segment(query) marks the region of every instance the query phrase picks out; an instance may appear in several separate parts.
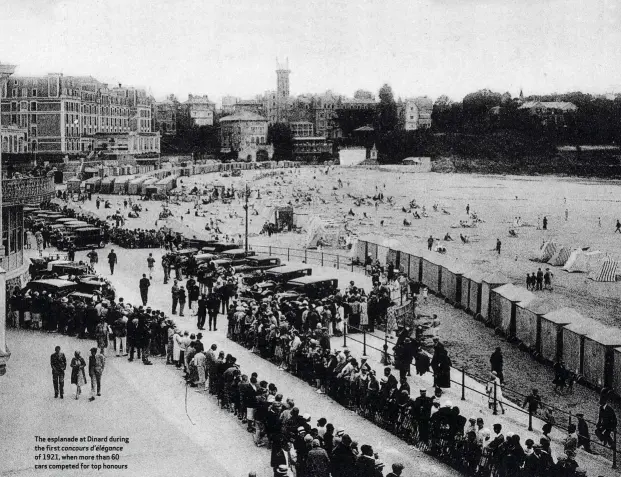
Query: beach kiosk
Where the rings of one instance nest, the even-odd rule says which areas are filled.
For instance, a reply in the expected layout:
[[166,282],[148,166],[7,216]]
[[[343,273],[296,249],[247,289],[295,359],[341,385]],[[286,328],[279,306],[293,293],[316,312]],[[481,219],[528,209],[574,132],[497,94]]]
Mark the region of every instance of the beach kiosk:
[[491,291],[496,288],[510,282],[510,281],[505,275],[497,271],[487,275],[482,279],[481,290],[480,313],[483,321],[486,322],[489,320],[489,309],[490,305]]
[[560,308],[541,316],[540,325],[540,352],[542,357],[549,362],[555,362],[562,356],[563,346],[564,344],[563,339],[564,327],[576,321],[584,319],[579,313],[572,308]]
[[577,374],[583,374],[584,352],[584,343],[586,335],[601,327],[600,322],[583,316],[575,312],[571,323],[563,327],[562,334],[562,349],[560,354],[567,368]]
[[609,387],[613,386],[614,363],[614,350],[621,345],[621,330],[600,325],[586,334],[584,338],[582,374],[588,382],[598,387],[604,386]]
[[560,308],[555,302],[547,298],[536,298],[536,299],[517,303],[516,308],[516,317],[515,321],[516,327],[516,338],[527,348],[532,351],[541,353],[541,317],[546,314]]
[[538,297],[524,288],[509,283],[491,290],[489,319],[492,326],[500,330],[504,336],[511,338],[515,336],[516,332],[516,313],[517,303],[532,301]]

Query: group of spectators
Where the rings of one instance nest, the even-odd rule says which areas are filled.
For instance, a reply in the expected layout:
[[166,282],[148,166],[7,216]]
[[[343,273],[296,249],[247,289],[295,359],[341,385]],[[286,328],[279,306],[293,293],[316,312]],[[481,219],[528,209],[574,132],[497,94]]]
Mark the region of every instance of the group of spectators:
[[130,361],[134,359],[134,354],[146,364],[151,364],[149,357],[153,355],[160,356],[169,356],[169,362],[172,362],[172,348],[167,349],[169,329],[173,327],[173,322],[165,317],[164,312],[141,306],[133,306],[120,297],[117,303],[115,300],[90,300],[71,295],[63,297],[52,293],[21,291],[17,286],[9,300],[9,326],[54,332],[83,339],[91,339],[97,341],[97,346],[105,353],[106,349],[112,348],[117,356],[129,356]]
[[271,449],[270,465],[275,476],[320,477],[346,477],[356,475],[360,477],[399,477],[405,467],[400,463],[392,463],[392,472],[384,474],[385,465],[369,444],[359,445],[343,428],[337,428],[325,418],[319,418],[314,425],[310,414],[302,412],[293,399],[285,398],[276,385],[260,379],[258,373],[244,374],[240,368],[235,357],[222,351],[214,344],[206,351],[201,341],[202,335],[191,335],[175,330],[172,340],[180,343],[179,348],[186,346],[175,357],[182,363],[189,385],[203,389],[217,398],[220,407],[232,413],[248,430],[257,446]]

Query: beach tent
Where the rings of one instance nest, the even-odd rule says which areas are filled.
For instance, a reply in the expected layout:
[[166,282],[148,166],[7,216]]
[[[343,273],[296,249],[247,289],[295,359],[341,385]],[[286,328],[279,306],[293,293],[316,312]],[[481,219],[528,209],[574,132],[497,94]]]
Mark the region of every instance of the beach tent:
[[548,262],[554,255],[559,247],[558,247],[556,243],[552,241],[548,241],[543,243],[536,255],[533,261],[544,262]]
[[571,248],[563,246],[558,248],[554,254],[547,262],[549,264],[555,266],[564,266],[571,254]]
[[574,250],[562,269],[568,272],[581,272],[585,273],[591,271],[596,267],[596,263],[604,257],[603,252],[597,251],[589,252],[585,252],[581,250]]
[[589,278],[595,281],[602,282],[615,282],[617,273],[618,266],[618,262],[613,260],[606,260],[598,264],[600,265],[590,273]]
[[541,341],[541,317],[546,314],[551,312],[561,307],[553,300],[546,297],[518,303],[516,306],[516,316],[515,325],[516,323],[515,335],[518,340],[529,349],[540,353]]
[[489,317],[493,327],[500,329],[505,336],[511,337],[515,336],[516,310],[517,303],[533,301],[537,296],[524,288],[509,283],[496,288],[491,291],[491,296]]

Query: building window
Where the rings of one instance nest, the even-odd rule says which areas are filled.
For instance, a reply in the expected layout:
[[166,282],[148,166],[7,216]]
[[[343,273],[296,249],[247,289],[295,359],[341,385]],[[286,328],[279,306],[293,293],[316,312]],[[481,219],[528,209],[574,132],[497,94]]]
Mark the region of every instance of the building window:
[[36,102],[32,102],[31,101],[30,106],[31,111],[37,111],[37,104]]

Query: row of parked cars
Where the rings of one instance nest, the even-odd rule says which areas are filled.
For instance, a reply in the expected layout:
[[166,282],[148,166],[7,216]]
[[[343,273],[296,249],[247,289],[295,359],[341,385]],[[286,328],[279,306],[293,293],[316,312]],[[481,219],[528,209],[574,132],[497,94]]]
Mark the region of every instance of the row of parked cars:
[[32,230],[43,228],[47,229],[50,234],[50,243],[61,250],[65,250],[70,242],[74,244],[77,249],[96,248],[94,247],[104,248],[107,242],[107,238],[102,228],[92,226],[87,222],[68,217],[61,212],[31,208],[29,209],[25,208],[24,212],[26,216],[27,224]]
[[325,298],[336,293],[338,289],[338,279],[333,277],[317,276],[312,275],[313,271],[311,267],[305,264],[298,265],[283,263],[279,257],[258,254],[254,251],[237,248],[235,244],[212,241],[200,242],[196,241],[186,248],[172,254],[183,258],[178,262],[188,271],[193,272],[208,268],[211,262],[218,268],[232,267],[236,273],[242,275],[242,282],[248,287],[240,293],[242,300],[254,299],[259,301],[274,295],[281,300],[295,300],[306,298],[314,300]]
[[115,299],[116,295],[114,287],[105,279],[92,272],[88,265],[82,263],[65,260],[58,256],[48,256],[44,257],[31,259],[30,272],[32,279],[22,291],[26,291],[52,294],[63,297],[67,296],[87,303],[94,300],[104,299],[111,300]]

